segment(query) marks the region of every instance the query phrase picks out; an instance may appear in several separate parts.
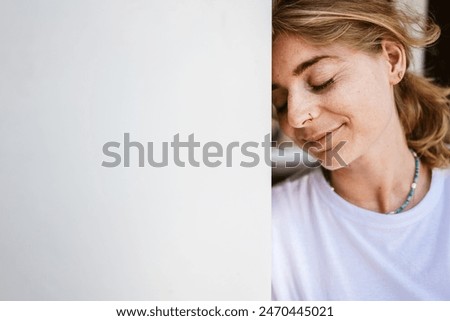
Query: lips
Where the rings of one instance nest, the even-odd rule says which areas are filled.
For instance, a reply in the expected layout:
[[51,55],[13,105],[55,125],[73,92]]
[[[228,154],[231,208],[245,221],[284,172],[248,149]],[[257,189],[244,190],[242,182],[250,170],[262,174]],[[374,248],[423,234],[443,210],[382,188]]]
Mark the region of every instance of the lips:
[[332,136],[336,134],[336,132],[345,124],[340,124],[340,125],[336,127],[333,129],[325,131],[322,131],[317,134],[308,136],[304,138],[305,142],[305,146],[306,145],[310,147],[314,147],[317,151],[321,151],[325,150],[326,147],[330,147],[332,146],[327,146],[327,140],[330,140]]

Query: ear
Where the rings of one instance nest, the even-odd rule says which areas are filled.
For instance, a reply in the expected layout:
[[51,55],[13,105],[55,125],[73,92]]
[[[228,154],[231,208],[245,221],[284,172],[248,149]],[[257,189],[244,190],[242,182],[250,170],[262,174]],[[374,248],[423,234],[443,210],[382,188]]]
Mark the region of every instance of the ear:
[[406,54],[404,48],[400,43],[390,40],[383,39],[381,44],[382,46],[382,54],[386,59],[389,65],[389,80],[392,85],[398,84],[402,79],[406,72]]

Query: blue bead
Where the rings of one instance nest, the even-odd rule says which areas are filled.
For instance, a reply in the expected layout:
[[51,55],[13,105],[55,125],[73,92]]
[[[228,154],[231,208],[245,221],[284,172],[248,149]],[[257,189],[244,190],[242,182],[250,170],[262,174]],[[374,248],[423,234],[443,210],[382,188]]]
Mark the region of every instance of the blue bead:
[[417,188],[417,183],[419,175],[420,166],[420,162],[419,158],[416,153],[412,150],[411,151],[415,159],[415,171],[412,184],[410,190],[404,203],[396,210],[392,212],[388,213],[389,214],[397,214],[404,210],[410,202],[415,192],[416,186]]

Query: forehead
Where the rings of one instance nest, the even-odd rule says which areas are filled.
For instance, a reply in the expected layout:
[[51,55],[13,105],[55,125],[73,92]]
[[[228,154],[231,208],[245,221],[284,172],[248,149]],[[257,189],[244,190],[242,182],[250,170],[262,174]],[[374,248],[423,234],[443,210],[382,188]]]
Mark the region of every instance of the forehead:
[[296,69],[298,65],[315,57],[328,56],[333,57],[333,59],[327,59],[328,62],[335,63],[335,60],[345,61],[350,59],[357,52],[349,47],[339,43],[328,45],[315,45],[299,37],[291,35],[280,35],[273,41],[272,48],[272,73],[274,78],[282,75],[286,73],[291,74]]
[[305,39],[299,36],[292,35],[286,34],[288,35],[283,34],[276,37],[272,44],[272,52],[273,56],[282,56],[289,55],[304,56],[322,54],[347,55],[347,54],[356,52],[356,50],[351,48],[350,46],[346,45],[341,42],[335,42],[331,44],[323,45],[319,45]]

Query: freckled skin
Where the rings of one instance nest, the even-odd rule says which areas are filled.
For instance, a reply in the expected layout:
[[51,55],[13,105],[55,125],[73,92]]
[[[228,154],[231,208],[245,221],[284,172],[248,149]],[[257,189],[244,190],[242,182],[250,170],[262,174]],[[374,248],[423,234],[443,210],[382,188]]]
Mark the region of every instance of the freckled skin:
[[[381,40],[380,52],[368,54],[338,42],[325,46],[316,46],[298,37],[284,35],[276,37],[272,47],[273,104],[277,109],[281,128],[292,140],[322,162],[322,166],[331,171],[328,176],[335,192],[348,201],[358,206],[380,213],[387,213],[399,207],[404,202],[409,190],[415,167],[413,157],[408,147],[395,105],[394,86],[398,84],[406,69],[405,53],[402,46],[390,40]],[[419,181],[414,198],[406,209],[413,207],[424,197],[430,186],[431,174],[429,169],[421,163]],[[340,158],[329,158],[337,150]],[[330,147],[323,143],[330,138],[332,142]]]
[[[393,92],[392,67],[386,55],[381,52],[377,54],[368,54],[338,43],[328,46],[314,46],[297,37],[291,36],[280,36],[273,42],[273,63],[272,68],[273,82],[279,86],[273,92],[273,104],[278,108],[287,102],[287,108],[280,109],[278,114],[282,131],[300,146],[307,147],[315,144],[305,143],[327,132],[342,126],[331,135],[333,148],[341,141],[346,142],[338,153],[347,165],[365,155],[388,152],[392,146],[391,142],[394,137],[396,141],[403,141],[404,137],[396,111]],[[306,69],[303,73],[297,75],[292,72],[302,62],[317,56],[330,56],[331,58],[323,59]],[[325,161],[326,153],[323,148],[307,150],[320,160]],[[335,161],[331,164],[322,163],[327,168],[336,169],[342,166]],[[312,87],[325,83],[332,78],[331,84],[317,91]],[[313,121],[307,120],[312,116]]]

